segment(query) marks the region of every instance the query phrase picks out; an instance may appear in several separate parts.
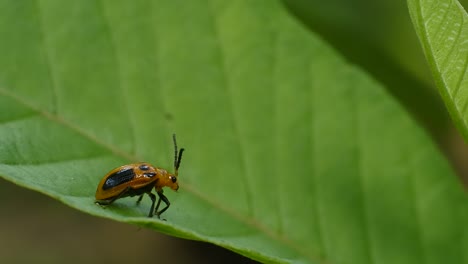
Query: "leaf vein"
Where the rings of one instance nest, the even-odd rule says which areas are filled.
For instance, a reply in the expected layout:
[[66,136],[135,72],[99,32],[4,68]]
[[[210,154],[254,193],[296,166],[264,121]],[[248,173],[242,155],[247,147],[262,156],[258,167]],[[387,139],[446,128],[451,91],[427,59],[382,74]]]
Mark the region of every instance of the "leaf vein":
[[25,163],[8,163],[2,162],[3,165],[16,166],[41,166],[53,164],[58,164],[74,162],[81,161],[86,161],[99,159],[107,157],[111,157],[111,155],[102,153],[99,153],[95,155],[89,155],[81,157],[67,157],[62,159],[48,160],[41,160]]
[[13,122],[21,121],[33,118],[37,116],[38,116],[38,114],[33,112],[32,114],[31,112],[23,115],[16,116],[12,118],[0,120],[0,126],[6,125],[10,123],[15,123]]
[[367,255],[368,263],[377,263],[374,249],[371,242],[371,231],[369,223],[369,215],[370,211],[368,207],[365,187],[366,183],[365,172],[363,168],[364,158],[364,153],[365,140],[361,139],[363,135],[361,127],[361,114],[358,100],[359,96],[357,87],[352,87],[354,88],[352,105],[354,106],[353,112],[355,121],[354,131],[354,135],[356,140],[356,144],[361,147],[356,148],[356,161],[358,176],[358,185],[361,190],[361,200],[362,208],[360,212],[362,216],[363,230],[363,235],[364,247]]
[[[447,20],[448,13],[449,13],[452,2],[452,0],[447,7],[444,13],[443,18],[439,21],[439,25],[437,25],[437,27],[435,31],[434,36],[438,36],[440,32],[442,29],[443,22]],[[421,10],[421,17],[422,15],[422,8],[419,2],[418,2],[420,10]]]
[[[446,66],[449,62],[451,56],[452,57],[453,52],[456,50],[457,43],[460,38],[463,26],[463,16],[461,16],[461,22],[456,34],[453,39],[453,43],[448,53],[441,64],[441,67],[444,68],[450,68]],[[454,61],[455,62],[456,62],[457,54],[453,57],[455,58],[452,61],[452,65]]]
[[411,201],[413,202],[413,206],[415,213],[415,219],[417,224],[416,237],[417,242],[418,246],[418,252],[421,263],[428,263],[422,237],[424,232],[424,226],[421,220],[421,205],[418,201],[418,197],[419,199],[417,184],[418,186],[417,179],[417,170],[413,169],[414,164],[413,159],[408,158],[408,166],[410,174],[408,175],[409,177],[411,192],[410,190]]
[[314,202],[314,211],[315,221],[317,225],[316,232],[317,230],[317,240],[321,250],[325,256],[329,253],[326,249],[322,219],[320,213],[320,203],[322,200],[320,197],[319,186],[319,182],[320,176],[317,169],[317,165],[318,163],[317,158],[318,148],[316,143],[318,142],[318,134],[316,129],[318,126],[316,115],[314,107],[317,103],[316,88],[318,86],[313,83],[313,78],[315,72],[313,68],[314,64],[313,60],[309,59],[308,68],[311,73],[307,79],[309,86],[308,88],[311,104],[307,104],[308,107],[307,112],[307,117],[310,123],[308,127],[310,129],[309,140],[309,144],[308,148],[310,149],[311,161],[308,165],[313,177],[313,184],[312,186],[314,198],[312,198]]
[[129,154],[128,151],[124,151],[109,144],[101,140],[94,135],[91,134],[85,130],[74,124],[64,119],[59,115],[43,110],[21,97],[3,88],[0,88],[0,93],[14,100],[25,107],[52,121],[69,129],[88,139],[96,144],[108,149],[112,153],[118,156],[122,157],[131,161],[140,160],[137,158]]
[[46,72],[49,79],[51,92],[52,96],[50,105],[51,107],[50,111],[53,113],[58,113],[59,109],[58,87],[57,82],[55,75],[53,71],[52,60],[49,47],[46,40],[46,34],[44,28],[44,24],[42,20],[42,14],[39,0],[37,0],[35,5],[37,12],[36,11],[38,22],[38,29],[40,36],[40,40],[44,48],[43,49],[46,62]]
[[[156,62],[156,66],[154,70],[156,77],[156,81],[155,90],[157,89],[159,90],[155,93],[159,93],[164,100],[160,100],[159,104],[161,109],[161,113],[165,114],[169,113],[168,109],[169,109],[167,101],[165,98],[167,98],[167,94],[166,89],[167,89],[164,84],[162,77],[163,76],[161,71],[163,64],[161,61],[162,53],[160,49],[161,45],[161,39],[157,37],[159,36],[158,32],[160,24],[156,21],[154,21],[154,31],[152,31],[154,38],[154,45],[153,50]],[[174,131],[170,131],[171,127],[169,118],[164,118],[165,122],[161,122],[164,124],[164,128],[166,131],[165,135]],[[155,6],[155,1],[151,1],[151,14],[154,16],[156,11]],[[150,18],[155,20],[155,16]]]
[[216,13],[211,5],[210,10],[214,32],[214,34],[217,40],[216,43],[218,46],[219,51],[217,52],[218,56],[218,62],[222,71],[222,79],[224,83],[222,86],[228,95],[228,99],[227,102],[229,106],[230,111],[229,112],[232,121],[233,129],[235,136],[239,143],[239,155],[241,160],[242,168],[243,173],[241,173],[243,178],[242,182],[244,182],[246,187],[247,191],[245,192],[248,211],[249,215],[253,216],[254,212],[253,203],[251,195],[253,191],[250,184],[248,172],[249,172],[246,160],[245,159],[246,155],[245,147],[245,143],[241,138],[240,127],[240,123],[236,115],[236,111],[235,102],[233,95],[231,85],[228,76],[227,69],[226,60],[223,55],[223,48],[222,37],[220,33],[219,25],[219,21],[216,20]]
[[[452,100],[457,97],[458,94],[460,90],[462,81],[464,80],[468,66],[468,53],[466,57],[465,55],[463,66],[461,70],[461,73],[454,88],[453,93]],[[460,26],[460,29],[458,33],[457,39],[457,41],[460,37],[464,22],[463,18],[462,17],[462,22]]]
[[129,152],[133,154],[133,155],[137,155],[136,150],[137,149],[136,142],[137,142],[135,130],[136,126],[136,121],[135,121],[131,111],[128,95],[129,94],[128,87],[122,83],[123,78],[122,69],[122,61],[119,55],[118,49],[115,44],[117,42],[112,31],[112,27],[109,18],[106,14],[105,3],[101,0],[96,2],[97,8],[104,23],[105,34],[106,34],[109,41],[109,48],[116,64],[116,78],[118,79],[117,83],[120,93],[123,104],[130,126],[127,126],[130,134],[130,147]]
[[[278,98],[279,89],[277,82],[273,81],[275,79],[274,76],[277,76],[279,71],[278,59],[279,53],[279,37],[280,31],[276,30],[271,32],[272,36],[272,45],[274,49],[272,56],[272,61],[271,65],[272,69],[272,83],[273,91],[275,95],[274,110],[274,119],[276,122],[275,128],[280,126],[279,113],[279,100],[275,99]],[[281,176],[279,172],[281,171],[280,167],[279,150],[279,143],[280,139],[279,130],[275,129],[274,131],[275,135],[274,139],[276,148],[275,149],[275,155],[274,155],[276,167],[275,173],[276,187],[276,191],[277,195],[275,196],[277,201],[275,204],[277,208],[276,208],[278,220],[278,230],[279,234],[283,234],[283,226],[284,224],[282,219],[283,213],[281,201],[282,196],[281,187],[280,189],[281,181]]]

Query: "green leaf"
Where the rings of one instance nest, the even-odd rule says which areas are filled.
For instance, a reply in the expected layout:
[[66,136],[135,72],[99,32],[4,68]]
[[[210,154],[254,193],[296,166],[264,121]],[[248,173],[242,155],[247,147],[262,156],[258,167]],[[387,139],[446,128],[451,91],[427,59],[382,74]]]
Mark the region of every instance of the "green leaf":
[[408,0],[408,5],[413,23],[421,43],[438,88],[441,95],[454,121],[458,128],[464,136],[465,140],[468,140],[468,83],[466,77],[468,62],[468,27],[466,24],[468,17],[466,12],[457,0]]
[[[466,196],[448,164],[429,138],[383,88],[360,70],[348,64],[316,36],[304,28],[275,1],[83,1],[67,2],[55,0],[33,2],[12,0],[0,2],[0,50],[4,51],[0,63],[0,176],[18,184],[39,191],[87,213],[154,229],[171,235],[210,242],[263,262],[306,263],[461,263],[467,260]],[[163,214],[167,221],[146,217],[151,203],[147,197],[136,207],[135,199],[124,198],[104,209],[94,204],[94,194],[99,180],[112,168],[128,163],[145,160],[163,168],[171,169],[173,155],[171,135],[177,132],[179,145],[186,148],[180,171],[178,193],[166,191],[172,207]]]

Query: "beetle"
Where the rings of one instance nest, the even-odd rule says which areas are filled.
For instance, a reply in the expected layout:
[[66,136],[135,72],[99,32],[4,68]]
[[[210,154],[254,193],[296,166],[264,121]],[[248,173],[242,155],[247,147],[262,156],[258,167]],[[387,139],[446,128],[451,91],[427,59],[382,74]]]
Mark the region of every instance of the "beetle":
[[[174,157],[174,173],[171,173],[164,169],[159,168],[145,162],[141,162],[132,164],[124,165],[116,168],[107,173],[102,179],[98,185],[97,190],[95,195],[96,203],[103,206],[111,204],[119,198],[138,196],[137,206],[141,201],[145,193],[151,198],[152,202],[148,217],[152,217],[155,213],[159,219],[160,215],[168,209],[170,205],[168,198],[163,193],[163,187],[168,187],[177,192],[179,186],[177,180],[179,169],[184,148],[182,148],[178,152],[175,133],[173,135],[173,140],[175,152]],[[154,187],[159,198],[155,209],[156,196],[151,192]],[[158,212],[161,200],[165,203],[165,207]]]

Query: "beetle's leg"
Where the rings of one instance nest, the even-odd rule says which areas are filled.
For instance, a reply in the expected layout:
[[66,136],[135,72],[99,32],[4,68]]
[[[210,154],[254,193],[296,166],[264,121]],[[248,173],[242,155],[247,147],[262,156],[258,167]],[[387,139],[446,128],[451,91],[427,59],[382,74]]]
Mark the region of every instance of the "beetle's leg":
[[[154,212],[157,213],[158,210],[161,202],[161,200],[160,195],[159,197],[158,202],[156,206],[156,208]],[[159,191],[158,194],[159,195]]]
[[131,190],[131,187],[127,187],[126,189],[116,196],[109,200],[101,200],[94,202],[102,206],[106,206],[111,204],[116,200],[120,198],[130,190]]
[[[155,206],[156,197],[153,193],[149,192],[147,194],[149,195],[152,201],[151,209],[150,209],[148,217],[152,217],[153,215],[154,206]],[[141,195],[139,199],[140,202],[141,198],[144,195]]]
[[141,201],[142,201],[143,195],[144,194],[140,195],[137,201],[136,202],[136,203],[138,206]]
[[[170,205],[170,203],[167,197],[161,192],[157,192],[160,199],[159,198],[158,206],[156,209],[156,215],[157,215],[159,219],[160,217],[160,215],[168,209]],[[159,203],[162,199],[166,205],[166,207],[164,207],[161,211],[157,212],[158,207],[159,207]]]

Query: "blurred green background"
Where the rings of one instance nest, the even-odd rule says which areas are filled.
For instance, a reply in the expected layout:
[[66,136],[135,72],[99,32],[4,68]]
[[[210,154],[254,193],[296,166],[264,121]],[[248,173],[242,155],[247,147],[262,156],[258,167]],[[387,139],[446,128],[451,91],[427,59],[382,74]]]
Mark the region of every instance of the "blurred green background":
[[[284,4],[294,16],[310,29],[312,34],[317,34],[336,49],[351,63],[357,65],[366,71],[385,86],[432,136],[450,161],[465,184],[468,182],[468,166],[466,162],[468,155],[467,147],[454,127],[434,85],[409,17],[405,1],[386,0],[382,1],[360,0],[283,0]],[[2,263],[107,263],[111,262],[174,263],[205,263],[206,261],[232,263],[254,263],[252,261],[228,251],[208,244],[174,238],[152,231],[93,217],[72,209],[44,195],[21,188],[0,179],[0,202],[3,214],[8,213],[8,218],[2,217],[0,228],[0,254]],[[468,0],[460,1],[466,8]]]

